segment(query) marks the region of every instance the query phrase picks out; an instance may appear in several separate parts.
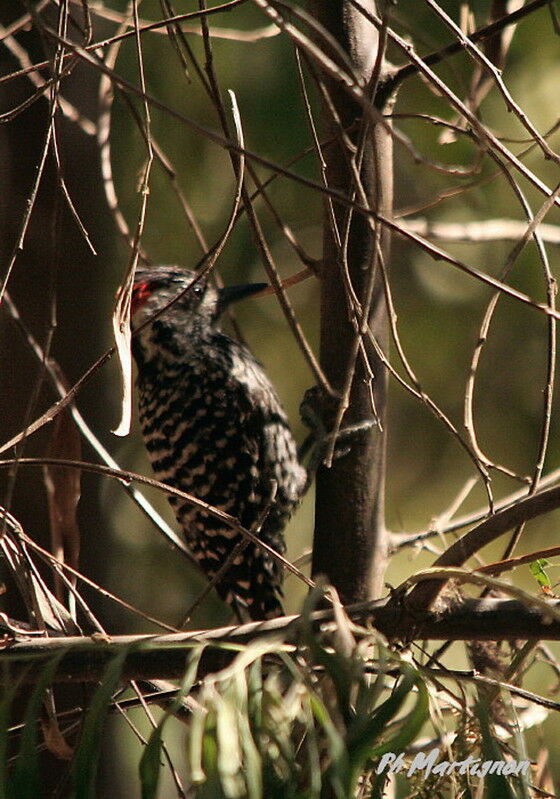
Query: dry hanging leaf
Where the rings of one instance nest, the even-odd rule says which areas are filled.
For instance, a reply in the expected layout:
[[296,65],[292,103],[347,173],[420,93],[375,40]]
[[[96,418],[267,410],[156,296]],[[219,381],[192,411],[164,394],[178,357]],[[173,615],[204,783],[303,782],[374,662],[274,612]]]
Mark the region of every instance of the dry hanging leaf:
[[39,629],[49,628],[68,635],[80,634],[79,628],[64,605],[52,594],[33,565],[24,543],[20,538],[17,542],[8,534],[0,538],[0,548],[3,557],[18,586],[31,618],[39,625]]
[[65,739],[60,729],[58,722],[53,692],[50,688],[44,698],[41,720],[41,725],[44,741],[47,748],[55,757],[62,760],[69,761],[72,759],[74,752]]
[[121,410],[121,419],[118,426],[112,433],[119,436],[126,436],[130,430],[132,414],[132,364],[130,319],[131,297],[136,263],[137,259],[134,259],[122,284],[118,289],[112,321],[118,359],[122,377],[123,388]]
[[542,743],[536,761],[536,766],[534,776],[534,782],[535,788],[552,796],[555,796],[555,788],[553,779],[551,774],[549,761],[550,753],[548,748]]
[[[44,467],[44,479],[48,500],[51,536],[51,552],[60,561],[68,564],[76,570],[79,564],[80,534],[77,519],[77,507],[81,493],[81,469],[49,465]],[[55,418],[52,436],[47,453],[49,457],[80,461],[81,457],[81,445],[80,436],[69,411],[66,407]],[[59,601],[64,602],[64,587],[59,575],[55,575],[55,592]]]

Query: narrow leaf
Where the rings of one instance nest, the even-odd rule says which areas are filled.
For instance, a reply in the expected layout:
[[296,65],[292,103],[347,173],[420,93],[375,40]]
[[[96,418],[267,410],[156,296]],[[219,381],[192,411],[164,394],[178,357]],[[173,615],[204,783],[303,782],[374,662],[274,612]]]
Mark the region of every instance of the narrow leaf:
[[27,705],[23,721],[24,726],[19,750],[10,787],[10,795],[16,799],[27,797],[39,797],[41,793],[41,782],[39,769],[37,745],[38,745],[39,720],[41,705],[47,688],[51,684],[59,663],[65,653],[61,652],[55,657],[49,660],[42,671],[34,687]]
[[417,691],[417,699],[414,708],[405,718],[402,722],[398,731],[390,740],[370,751],[362,751],[362,755],[368,758],[377,757],[385,752],[392,751],[396,752],[403,751],[416,737],[423,725],[429,719],[429,707],[428,690],[421,676],[417,675],[415,680]]
[[323,667],[333,683],[338,699],[338,708],[348,726],[354,714],[351,705],[350,697],[356,664],[351,658],[335,652],[331,653],[327,651],[316,634],[311,623],[311,614],[316,608],[317,603],[323,598],[325,591],[319,587],[309,592],[304,603],[301,619],[301,623],[303,630],[303,640],[308,647],[315,662]]
[[193,714],[189,730],[187,745],[188,761],[191,782],[196,785],[201,784],[205,781],[206,777],[203,764],[204,735],[206,720],[206,714],[201,710],[196,710]]
[[56,708],[54,694],[52,689],[48,689],[45,695],[43,703],[43,714],[41,718],[41,725],[44,741],[47,748],[58,759],[70,761],[74,753],[61,732],[56,712]]
[[241,780],[242,764],[242,754],[239,730],[236,721],[235,707],[231,697],[224,698],[216,694],[214,702],[216,712],[217,769],[225,795],[232,798],[240,795],[239,790],[239,784]]
[[13,681],[9,679],[9,672],[5,663],[2,672],[2,680],[3,686],[0,701],[0,799],[7,799],[7,764],[8,744],[11,706],[17,689],[17,684]]
[[348,734],[348,746],[350,751],[357,751],[364,747],[368,747],[372,757],[387,751],[394,751],[385,749],[387,744],[383,744],[373,749],[374,742],[382,736],[388,724],[397,714],[410,693],[414,685],[414,680],[410,674],[404,674],[387,700],[380,705],[372,715],[357,718],[354,723],[350,726]]
[[333,792],[337,799],[347,799],[350,780],[350,774],[347,750],[343,739],[336,728],[324,704],[315,693],[310,692],[309,697],[310,705],[316,720],[322,727],[326,735],[328,750],[331,763],[330,774]]
[[[475,711],[478,718],[482,735],[482,752],[485,760],[498,761],[502,760],[502,754],[494,736],[492,734],[489,721],[490,711],[487,703],[483,700],[480,700],[475,707]],[[512,789],[509,781],[504,775],[495,773],[486,775],[484,784],[485,788],[485,799],[515,799],[515,795]]]
[[205,647],[203,646],[193,650],[190,656],[188,667],[179,692],[171,706],[152,733],[142,755],[139,766],[142,794],[142,799],[156,799],[161,767],[161,751],[163,730],[168,720],[181,706],[181,700],[189,694],[196,678],[199,662]]
[[[77,519],[77,507],[81,493],[81,470],[50,465],[45,465],[44,470],[44,480],[47,492],[51,537],[51,552],[59,561],[67,563],[74,569],[79,569],[79,560],[80,535]],[[48,457],[81,461],[81,445],[79,433],[68,408],[64,408],[55,418],[52,435],[47,453]],[[59,575],[55,575],[55,593],[58,600],[64,602],[65,596],[64,585]]]
[[95,693],[85,717],[79,744],[75,756],[73,773],[75,788],[75,799],[95,799],[95,780],[100,749],[103,726],[113,694],[119,682],[125,658],[128,653],[128,648],[117,654],[108,664],[99,687]]

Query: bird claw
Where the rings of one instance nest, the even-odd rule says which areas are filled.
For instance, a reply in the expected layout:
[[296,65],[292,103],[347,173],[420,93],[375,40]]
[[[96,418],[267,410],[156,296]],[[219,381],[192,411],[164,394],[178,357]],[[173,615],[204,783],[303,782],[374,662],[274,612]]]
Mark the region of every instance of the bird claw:
[[312,477],[320,465],[325,464],[325,459],[332,448],[332,461],[345,456],[351,451],[352,439],[361,433],[369,430],[378,425],[375,419],[358,422],[339,429],[336,434],[334,448],[332,444],[333,430],[338,410],[338,398],[325,394],[319,386],[313,386],[305,392],[304,397],[300,405],[300,415],[303,422],[311,431],[305,439],[298,452],[300,460],[312,449],[308,471]]

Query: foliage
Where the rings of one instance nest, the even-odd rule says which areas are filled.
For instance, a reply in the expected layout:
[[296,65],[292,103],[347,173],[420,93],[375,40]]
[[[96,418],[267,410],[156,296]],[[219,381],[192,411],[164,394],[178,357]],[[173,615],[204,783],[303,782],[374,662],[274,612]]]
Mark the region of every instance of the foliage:
[[[375,773],[384,754],[405,752],[413,744],[427,752],[440,745],[439,760],[462,760],[466,750],[488,760],[503,760],[505,753],[497,744],[496,732],[487,707],[480,703],[476,718],[471,717],[466,702],[456,717],[459,723],[453,737],[443,717],[458,703],[448,703],[427,670],[414,665],[409,652],[394,650],[376,631],[356,626],[343,615],[320,636],[310,633],[309,603],[294,632],[299,644],[286,644],[277,636],[259,636],[238,652],[224,669],[196,679],[206,645],[191,646],[186,673],[179,692],[145,741],[138,774],[143,799],[161,797],[162,756],[166,745],[166,730],[174,716],[182,714],[185,733],[180,756],[174,759],[174,766],[184,777],[184,788],[190,796],[205,799],[251,799],[345,797],[382,797],[388,769]],[[72,764],[68,796],[90,799],[96,796],[95,776],[107,714],[117,710],[115,691],[126,653],[125,649],[110,662],[103,679],[88,703]],[[39,799],[43,795],[39,775],[40,753],[36,746],[39,705],[59,663],[47,659],[28,701],[19,750],[4,765],[4,781],[0,789],[0,796]],[[524,796],[518,778],[491,774],[481,779],[467,775],[428,774],[418,765],[410,783],[413,796],[450,790],[474,792],[480,780],[489,786],[488,796]],[[510,739],[506,756],[515,758],[516,747]],[[406,758],[406,770],[414,760],[414,752]],[[431,727],[437,737],[423,737]]]

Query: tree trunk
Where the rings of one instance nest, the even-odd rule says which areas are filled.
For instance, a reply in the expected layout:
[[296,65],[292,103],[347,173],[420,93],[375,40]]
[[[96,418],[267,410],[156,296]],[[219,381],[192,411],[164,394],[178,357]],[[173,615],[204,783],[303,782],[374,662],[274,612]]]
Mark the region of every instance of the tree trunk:
[[[385,351],[388,343],[388,322],[383,290],[380,257],[388,266],[389,238],[387,229],[379,230],[363,214],[351,213],[344,205],[326,202],[324,224],[324,257],[321,276],[321,364],[333,388],[342,393],[354,363],[355,368],[341,429],[367,422],[378,424],[357,431],[347,439],[349,453],[334,459],[330,468],[322,464],[317,473],[316,521],[312,570],[314,575],[325,574],[346,604],[381,594],[387,555],[386,532],[384,522],[384,483],[386,436],[386,403],[387,377],[383,366],[365,337],[358,352],[355,314],[351,313],[343,275],[346,267],[353,290],[362,307],[368,309],[368,292],[373,287],[369,308],[369,327]],[[330,143],[324,150],[328,185],[363,204],[364,197],[356,194],[351,165],[352,145],[358,145],[362,129],[366,126],[362,164],[358,164],[365,200],[374,211],[390,216],[392,205],[392,140],[385,127],[365,121],[363,108],[337,80],[325,76],[324,83],[332,104],[323,98],[325,137]],[[361,83],[368,83],[376,66],[379,37],[377,29],[347,0],[311,1],[312,9],[318,21],[338,42],[350,58],[355,74]],[[375,4],[370,0],[361,0],[364,8],[375,14]],[[342,139],[340,123],[346,132],[346,143]]]

